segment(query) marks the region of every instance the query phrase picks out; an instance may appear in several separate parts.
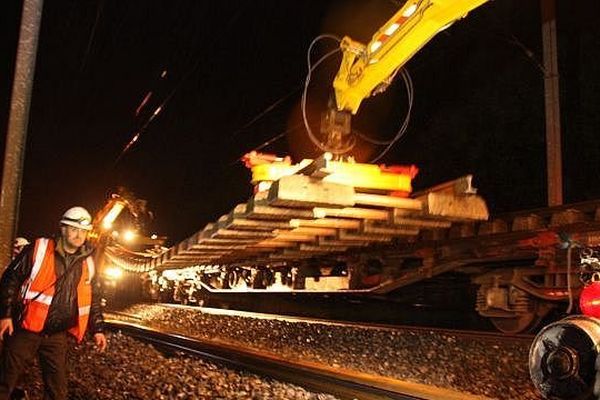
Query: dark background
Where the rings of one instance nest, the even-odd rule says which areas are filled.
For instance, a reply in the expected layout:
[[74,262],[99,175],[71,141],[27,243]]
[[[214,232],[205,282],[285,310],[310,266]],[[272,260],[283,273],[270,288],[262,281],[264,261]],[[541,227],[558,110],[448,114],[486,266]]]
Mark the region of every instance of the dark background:
[[[306,75],[306,53],[311,40],[321,33],[346,34],[364,43],[403,3],[389,0],[350,1],[248,1],[46,0],[42,18],[23,179],[19,234],[31,237],[53,233],[63,210],[77,203],[97,212],[117,186],[124,186],[146,201],[156,217],[151,230],[178,242],[246,200],[251,193],[250,173],[238,160],[241,156],[284,131],[288,134],[262,150],[299,159],[318,155],[300,124],[300,89]],[[406,65],[414,81],[415,98],[410,126],[404,138],[380,161],[387,164],[415,164],[421,169],[414,186],[419,190],[471,172],[492,213],[545,206],[546,200],[542,50],[539,1],[498,0],[489,2],[435,38]],[[595,0],[557,1],[565,202],[600,198],[598,163],[600,152],[600,14]],[[399,78],[384,95],[365,101],[354,124],[361,132],[381,139],[393,136],[406,113],[406,92]],[[4,144],[22,1],[5,0],[0,7],[0,125]],[[317,125],[326,103],[339,58],[335,57],[316,72],[309,93],[308,117]],[[130,150],[120,157],[123,148],[163,101],[162,112],[150,122]],[[368,161],[383,149],[359,141],[356,151],[359,161]],[[335,46],[327,40],[317,47],[313,60]],[[137,116],[135,110],[150,89],[154,95]]]

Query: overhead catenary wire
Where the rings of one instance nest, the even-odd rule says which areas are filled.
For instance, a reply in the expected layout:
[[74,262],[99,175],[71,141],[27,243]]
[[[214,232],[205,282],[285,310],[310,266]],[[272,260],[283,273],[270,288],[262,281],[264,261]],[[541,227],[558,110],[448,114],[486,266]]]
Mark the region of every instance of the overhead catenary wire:
[[81,66],[80,67],[80,71],[83,71],[86,65],[87,60],[91,51],[92,45],[94,41],[97,29],[98,24],[102,14],[105,3],[104,0],[99,3],[97,7],[95,20],[90,33],[87,44],[85,52],[82,58]]
[[[304,83],[300,84],[268,106],[262,111],[233,133],[234,136],[246,130],[257,121],[280,105],[299,90],[307,87],[306,79]],[[255,151],[267,146],[268,145],[284,136],[287,132],[288,133],[300,126],[298,125],[276,135],[258,147],[253,149]],[[310,55],[311,48],[317,41],[326,37],[336,40],[339,44],[340,40],[337,36],[325,34],[314,39],[309,48],[309,53]],[[339,49],[335,49],[328,53],[315,63],[312,69],[313,70],[325,60],[325,59],[339,51]],[[309,74],[312,73],[309,60]],[[305,106],[305,102],[304,101],[303,110]],[[309,81],[311,77],[307,77]],[[304,94],[302,99],[305,99]]]
[[[253,124],[258,120],[281,104],[303,86],[304,87],[301,106],[304,125],[309,137],[315,146],[324,151],[332,151],[315,136],[310,127],[306,113],[306,106],[308,86],[312,77],[312,72],[323,62],[328,58],[341,50],[338,48],[330,51],[323,56],[313,64],[310,57],[314,46],[321,40],[326,39],[331,39],[339,43],[341,41],[339,37],[329,34],[324,34],[316,37],[309,46],[307,53],[307,60],[308,70],[304,84],[297,87],[278,99],[254,117],[243,126],[233,133],[234,136],[243,131]],[[413,91],[413,86],[411,76],[405,68],[401,70],[396,70],[389,80],[393,80],[396,74],[400,73],[405,83],[409,101],[409,109],[401,128],[393,138],[388,140],[380,140],[372,138],[354,129],[353,133],[365,141],[377,145],[388,146],[375,160],[381,158],[402,136],[405,132],[410,118],[410,110],[412,109]],[[280,139],[297,127],[293,127],[276,135],[257,147],[252,150],[254,151],[259,150]],[[354,142],[342,150],[335,150],[336,153],[343,153],[352,149],[355,143]]]
[[[114,165],[116,166],[120,160],[138,140],[140,136],[146,129],[149,125],[158,115],[163,109],[166,105],[187,80],[194,72],[200,64],[200,59],[194,65],[178,83],[171,91],[166,97],[147,119],[143,125],[136,131],[130,140],[125,146],[116,159]],[[160,79],[164,79],[165,75],[163,69],[163,73],[161,73]]]
[[175,92],[177,90],[177,86],[171,93],[154,111],[142,126],[139,130],[137,130],[133,136],[123,149],[115,161],[114,165],[118,164],[119,161],[138,140],[141,134],[156,117],[162,110],[163,108]]
[[[313,143],[322,150],[326,151],[321,143],[314,135],[308,124],[305,110],[306,104],[306,93],[312,75],[312,71],[329,57],[340,51],[338,47],[323,56],[313,65],[311,65],[310,54],[314,45],[320,40],[328,38],[334,40],[339,43],[341,39],[334,35],[328,34],[324,34],[315,38],[311,43],[308,50],[308,73],[304,83],[295,87],[289,92],[274,102],[233,133],[234,136],[245,130],[265,115],[277,107],[290,97],[300,89],[304,88],[302,99],[302,108],[304,124]],[[284,137],[288,133],[298,128],[301,125],[296,125],[274,136],[250,151],[257,151]]]
[[246,130],[251,126],[257,121],[261,119],[263,116],[272,111],[293,95],[304,86],[301,84],[295,87],[289,92],[275,101],[254,117],[240,128],[236,130],[233,134],[233,137],[240,133]]
[[[287,129],[277,134],[270,138],[266,141],[259,145],[255,147],[251,150],[244,153],[246,154],[253,151],[259,151],[280,139],[286,136],[287,134],[296,130],[302,126],[302,124],[298,123]],[[232,162],[228,165],[232,165],[242,160],[242,157],[238,157],[235,161]]]
[[[203,58],[199,58],[162,102],[148,118],[141,128],[135,131],[131,139],[124,147],[113,163],[114,168],[122,158],[139,139],[141,135],[176,93],[196,70],[204,59]],[[235,15],[233,15],[225,26],[224,31],[227,31],[240,16],[243,10],[240,8]],[[160,77],[162,79],[165,77],[164,70]]]
[[269,139],[260,145],[254,148],[254,152],[262,149],[285,136],[287,134],[301,127],[301,124],[297,124],[293,126],[280,133]]

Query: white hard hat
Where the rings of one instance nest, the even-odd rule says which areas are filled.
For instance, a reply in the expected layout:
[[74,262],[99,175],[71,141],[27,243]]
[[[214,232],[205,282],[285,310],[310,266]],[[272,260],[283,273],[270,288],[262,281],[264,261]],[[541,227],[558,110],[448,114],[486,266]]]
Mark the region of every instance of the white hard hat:
[[29,244],[30,242],[25,238],[21,237],[17,237],[16,239],[15,237],[14,246],[17,247],[23,247]]
[[66,225],[72,226],[80,229],[87,230],[92,230],[92,218],[88,211],[84,208],[79,206],[75,206],[67,210],[63,215],[60,221],[61,224]]

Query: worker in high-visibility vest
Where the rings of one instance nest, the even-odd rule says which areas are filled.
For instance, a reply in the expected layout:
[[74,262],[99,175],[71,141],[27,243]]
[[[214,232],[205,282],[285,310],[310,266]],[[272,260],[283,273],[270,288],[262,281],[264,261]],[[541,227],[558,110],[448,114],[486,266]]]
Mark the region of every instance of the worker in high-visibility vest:
[[99,287],[93,257],[93,250],[86,242],[88,232],[92,229],[92,217],[83,207],[72,207],[64,213],[60,221],[60,235],[57,239],[41,238],[26,246],[6,269],[0,281],[0,336],[3,346],[0,362],[0,400],[8,399],[24,369],[32,365],[35,355],[39,357],[44,382],[45,398],[67,399],[67,334],[72,334],[80,343],[87,329],[93,334],[97,348],[101,351],[105,350],[107,343],[103,330],[103,320]]

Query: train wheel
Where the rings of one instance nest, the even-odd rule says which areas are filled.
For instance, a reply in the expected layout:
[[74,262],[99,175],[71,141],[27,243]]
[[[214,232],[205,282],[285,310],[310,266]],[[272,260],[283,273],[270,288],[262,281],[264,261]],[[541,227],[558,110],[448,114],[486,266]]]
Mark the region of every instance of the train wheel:
[[231,270],[226,273],[224,281],[223,288],[226,289],[234,288],[239,284],[240,278],[239,273],[235,270]]
[[267,285],[265,282],[264,275],[265,271],[257,270],[253,277],[252,284],[252,288],[255,289],[263,289],[267,287]]
[[522,333],[534,330],[540,323],[547,312],[541,309],[538,301],[530,297],[530,308],[529,312],[521,314],[516,314],[512,317],[490,317],[490,320],[495,327],[500,331],[504,333],[511,334]]
[[493,325],[501,332],[511,334],[522,333],[533,330],[537,327],[540,322],[541,322],[542,318],[533,313],[532,314],[528,314],[516,316],[511,318],[503,318],[499,317],[495,318],[490,318]]
[[281,276],[281,284],[287,286],[292,287],[293,283],[292,275],[290,270],[288,269],[284,269],[280,272]]
[[275,281],[274,273],[271,270],[267,269],[263,271],[262,282],[263,287],[266,288],[272,285]]

